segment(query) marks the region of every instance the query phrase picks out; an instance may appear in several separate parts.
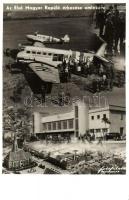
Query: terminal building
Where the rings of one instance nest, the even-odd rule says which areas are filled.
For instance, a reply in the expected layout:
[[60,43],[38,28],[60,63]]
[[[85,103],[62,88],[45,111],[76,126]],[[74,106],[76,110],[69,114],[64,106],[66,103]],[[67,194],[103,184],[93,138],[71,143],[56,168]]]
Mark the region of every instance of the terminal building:
[[112,132],[119,133],[122,135],[125,134],[125,107],[113,105],[105,106],[107,107],[99,108],[89,109],[87,105],[83,102],[79,102],[75,104],[74,104],[70,112],[65,113],[55,114],[53,115],[51,114],[47,116],[43,116],[42,113],[38,112],[34,112],[33,117],[33,131],[35,135],[42,135],[43,139],[46,135],[58,134],[62,135],[69,134],[74,137],[78,137],[83,135],[87,133],[87,131],[91,133],[92,134],[94,134],[95,138],[104,136],[104,134]]
[[125,135],[125,107],[118,106],[114,105],[110,105],[106,107],[93,109],[89,110],[89,127],[90,133],[94,133],[95,135],[95,137],[99,137],[103,136],[107,133],[119,133],[122,135],[120,136]]

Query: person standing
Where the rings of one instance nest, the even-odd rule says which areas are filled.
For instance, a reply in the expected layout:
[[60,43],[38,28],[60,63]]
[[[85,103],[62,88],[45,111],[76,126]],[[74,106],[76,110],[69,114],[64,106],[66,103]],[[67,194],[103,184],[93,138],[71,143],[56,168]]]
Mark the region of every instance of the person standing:
[[123,11],[120,15],[119,31],[120,45],[120,54],[123,55],[124,55],[125,51],[124,53],[125,49],[125,42],[124,44],[125,38],[125,14]]
[[112,55],[113,45],[114,31],[114,26],[112,18],[112,14],[110,13],[107,14],[107,19],[105,25],[105,35],[104,36],[107,43],[107,53]]
[[114,48],[116,55],[118,52],[118,45],[119,37],[119,33],[120,25],[119,27],[120,23],[119,12],[117,8],[117,7],[116,3],[114,6],[113,17],[114,31],[114,39],[113,37],[114,41]]
[[101,8],[98,14],[98,20],[99,32],[99,36],[102,37],[103,36],[103,32],[105,23],[105,15],[104,10],[105,9]]

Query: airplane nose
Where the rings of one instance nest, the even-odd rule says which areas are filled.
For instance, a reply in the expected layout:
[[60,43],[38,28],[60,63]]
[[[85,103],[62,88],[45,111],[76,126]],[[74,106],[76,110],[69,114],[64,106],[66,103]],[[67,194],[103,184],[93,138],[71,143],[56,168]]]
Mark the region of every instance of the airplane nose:
[[31,41],[33,41],[35,39],[33,35],[26,35],[27,39]]
[[27,38],[31,38],[31,35],[26,35]]
[[20,51],[17,55],[18,60],[19,58],[23,58],[23,53],[21,52]]

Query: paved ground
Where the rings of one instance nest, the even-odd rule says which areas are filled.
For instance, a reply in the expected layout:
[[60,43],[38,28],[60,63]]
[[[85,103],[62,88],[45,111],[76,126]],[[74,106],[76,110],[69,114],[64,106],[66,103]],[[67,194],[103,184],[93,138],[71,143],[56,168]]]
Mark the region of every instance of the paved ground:
[[71,153],[77,150],[77,153],[82,153],[86,151],[92,151],[94,152],[99,151],[108,153],[116,155],[121,155],[119,156],[125,158],[125,141],[116,142],[114,141],[108,142],[104,141],[101,146],[97,144],[99,143],[95,142],[91,144],[90,144],[87,142],[84,143],[80,142],[74,142],[67,144],[69,143],[57,144],[47,144],[43,141],[37,141],[39,142],[34,142],[29,144],[29,148],[30,147],[41,152],[42,151],[50,152],[54,155],[62,154],[67,152],[71,152]]

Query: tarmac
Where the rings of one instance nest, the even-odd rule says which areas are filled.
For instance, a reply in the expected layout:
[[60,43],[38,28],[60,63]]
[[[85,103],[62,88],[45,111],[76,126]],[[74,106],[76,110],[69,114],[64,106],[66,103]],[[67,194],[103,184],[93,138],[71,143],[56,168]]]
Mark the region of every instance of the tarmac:
[[98,141],[93,142],[93,143],[78,141],[74,141],[70,143],[56,144],[51,143],[47,144],[46,143],[45,141],[36,141],[38,142],[29,143],[28,146],[32,149],[36,150],[40,152],[44,151],[46,152],[50,152],[55,156],[59,154],[63,154],[68,152],[72,153],[76,150],[78,154],[86,151],[90,151],[95,152],[99,151],[111,154],[121,155],[124,159],[125,154],[125,150],[126,142],[124,141],[104,141],[103,140],[102,145],[98,144]]

